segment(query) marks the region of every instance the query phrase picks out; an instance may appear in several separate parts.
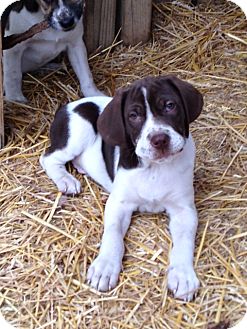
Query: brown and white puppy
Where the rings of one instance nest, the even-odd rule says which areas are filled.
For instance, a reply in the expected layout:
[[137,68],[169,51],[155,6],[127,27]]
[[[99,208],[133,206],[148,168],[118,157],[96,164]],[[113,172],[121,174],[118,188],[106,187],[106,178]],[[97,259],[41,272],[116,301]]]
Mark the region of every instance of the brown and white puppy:
[[189,124],[196,119],[202,110],[203,102],[201,94],[191,85],[173,76],[149,77],[133,83],[130,87],[118,90],[113,99],[106,97],[85,98],[69,104],[58,111],[51,127],[51,146],[39,161],[48,175],[62,192],[70,194],[80,193],[80,182],[67,171],[65,165],[70,160],[77,170],[90,176],[110,193],[105,209],[104,220],[104,232],[99,255],[89,268],[87,278],[92,287],[102,291],[114,288],[117,284],[124,253],[124,237],[130,224],[132,212],[137,210],[143,212],[167,212],[170,218],[170,229],[173,241],[173,247],[170,257],[170,265],[168,273],[168,286],[174,293],[175,297],[190,301],[199,285],[193,266],[194,243],[197,226],[197,214],[194,202],[193,175],[195,152],[193,140],[189,132]]
[[22,73],[29,72],[38,69],[52,60],[62,52],[67,52],[69,60],[79,80],[82,93],[86,96],[92,96],[103,95],[95,86],[89,67],[87,59],[87,52],[82,38],[83,36],[83,12],[84,0],[22,0],[14,3],[8,7],[2,17],[5,27],[5,35],[23,32],[35,24],[40,22],[47,18],[51,27],[10,49],[3,51],[4,90],[6,99],[22,102],[27,101],[22,92]]

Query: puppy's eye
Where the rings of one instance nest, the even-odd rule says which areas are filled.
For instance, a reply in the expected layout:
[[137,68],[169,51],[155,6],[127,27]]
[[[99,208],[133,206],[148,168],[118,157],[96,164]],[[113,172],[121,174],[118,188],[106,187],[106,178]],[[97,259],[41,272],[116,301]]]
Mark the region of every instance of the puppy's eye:
[[176,107],[174,102],[170,101],[166,101],[165,104],[165,111],[168,112],[169,112],[175,109],[175,107]]
[[160,99],[158,103],[158,107],[161,111],[166,113],[169,112],[173,111],[176,107],[176,104],[172,101],[168,100],[168,101],[164,99]]
[[138,112],[138,110],[131,110],[128,115],[128,119],[130,123],[130,124],[135,125],[133,126],[139,125],[143,122],[144,118],[142,113]]
[[129,114],[129,119],[132,121],[136,121],[137,120],[139,116],[137,112],[133,111],[132,110]]

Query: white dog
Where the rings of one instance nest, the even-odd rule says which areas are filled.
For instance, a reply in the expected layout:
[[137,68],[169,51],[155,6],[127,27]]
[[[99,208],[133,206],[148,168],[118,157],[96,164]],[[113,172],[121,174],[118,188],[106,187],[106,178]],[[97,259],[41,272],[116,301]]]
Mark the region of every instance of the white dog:
[[108,97],[92,97],[73,102],[58,110],[51,128],[51,146],[40,160],[42,166],[61,192],[72,194],[80,193],[80,182],[66,171],[65,164],[70,160],[78,171],[86,173],[111,193],[105,206],[104,232],[99,255],[90,267],[87,276],[91,286],[101,291],[105,291],[116,286],[121,268],[124,251],[124,237],[130,224],[133,211],[161,212],[166,211],[170,218],[170,227],[173,243],[168,274],[168,286],[174,293],[175,297],[190,301],[199,285],[193,266],[194,243],[198,220],[194,201],[193,174],[195,151],[193,140],[189,132],[189,123],[195,120],[202,110],[203,101],[201,95],[193,86],[173,76],[149,77],[136,82],[126,89],[120,89],[112,99]]
[[87,52],[82,38],[83,36],[83,0],[22,0],[14,3],[6,10],[2,17],[5,21],[5,36],[26,31],[29,28],[35,24],[40,22],[47,18],[51,27],[10,49],[3,51],[4,90],[6,99],[22,102],[28,102],[22,92],[22,73],[29,72],[38,69],[52,60],[59,55],[63,51],[67,52],[69,60],[80,82],[81,90],[85,96],[92,96],[103,95],[96,87],[92,78],[87,59]]

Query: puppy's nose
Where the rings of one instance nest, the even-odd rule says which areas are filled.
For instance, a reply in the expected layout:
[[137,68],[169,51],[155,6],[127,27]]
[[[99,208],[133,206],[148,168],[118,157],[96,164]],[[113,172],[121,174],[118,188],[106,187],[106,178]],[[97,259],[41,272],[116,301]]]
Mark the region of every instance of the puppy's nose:
[[168,146],[170,139],[170,138],[167,134],[163,133],[159,133],[159,134],[154,135],[150,138],[150,142],[153,147],[160,150],[164,149]]
[[74,26],[75,21],[73,16],[65,16],[67,17],[63,17],[60,21],[60,25],[63,27],[61,28],[68,29]]

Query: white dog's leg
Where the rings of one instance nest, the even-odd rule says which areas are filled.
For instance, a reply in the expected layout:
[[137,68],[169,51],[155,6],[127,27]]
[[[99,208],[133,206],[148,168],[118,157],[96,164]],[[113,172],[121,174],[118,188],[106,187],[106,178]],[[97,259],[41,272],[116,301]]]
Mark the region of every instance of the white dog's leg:
[[87,58],[87,52],[83,40],[78,40],[78,42],[72,47],[73,46],[68,47],[68,57],[71,64],[79,80],[81,89],[85,97],[96,96],[105,96],[103,93],[98,90],[94,83],[92,75],[89,66]]
[[104,220],[104,231],[100,251],[98,256],[91,265],[88,271],[87,276],[88,283],[94,288],[100,291],[106,291],[114,288],[117,284],[122,265],[122,260],[124,253],[124,242],[123,240],[130,224],[133,208],[129,205],[118,200],[111,194],[106,204]]
[[4,51],[3,60],[3,68],[4,86],[5,96],[7,100],[20,102],[25,103],[28,101],[22,92],[22,64],[21,62],[23,51],[21,47],[16,46],[14,48]]
[[173,246],[170,256],[170,264],[168,272],[168,288],[173,291],[175,297],[189,302],[192,299],[195,292],[199,286],[199,280],[198,280],[193,267],[193,261],[195,237],[196,233],[198,220],[196,210],[194,206],[190,206],[181,208],[177,207],[168,210],[170,217],[170,231],[172,236]]

